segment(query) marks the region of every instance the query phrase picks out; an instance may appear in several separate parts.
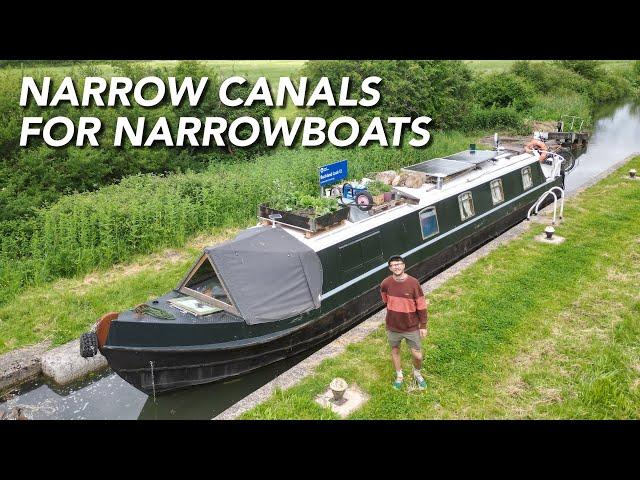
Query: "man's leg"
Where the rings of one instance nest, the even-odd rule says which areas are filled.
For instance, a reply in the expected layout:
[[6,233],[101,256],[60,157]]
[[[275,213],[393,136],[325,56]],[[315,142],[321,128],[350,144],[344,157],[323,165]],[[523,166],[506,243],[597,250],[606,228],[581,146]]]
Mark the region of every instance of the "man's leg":
[[391,349],[391,353],[393,365],[396,372],[401,372],[402,370],[401,366],[400,347],[398,346],[396,347],[392,347]]
[[415,350],[414,348],[410,348],[411,352],[414,369],[419,371],[422,367],[423,358],[421,350]]
[[426,387],[426,382],[422,376],[420,372],[423,362],[422,348],[421,346],[419,332],[417,331],[408,335],[407,341],[409,344],[412,357],[412,361],[414,368],[414,376],[421,390]]
[[403,374],[401,365],[400,350],[400,345],[401,337],[397,332],[387,331],[388,339],[391,349],[392,362],[396,373],[396,378],[393,384],[394,388],[400,389],[403,379]]

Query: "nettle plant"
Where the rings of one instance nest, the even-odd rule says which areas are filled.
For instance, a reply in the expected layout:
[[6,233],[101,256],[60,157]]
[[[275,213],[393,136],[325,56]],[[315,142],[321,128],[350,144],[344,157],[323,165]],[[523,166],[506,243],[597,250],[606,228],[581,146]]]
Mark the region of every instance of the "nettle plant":
[[267,202],[271,208],[278,210],[287,211],[313,216],[320,216],[337,211],[341,207],[335,198],[314,196],[295,189],[293,183],[289,182],[283,185],[278,179],[273,182],[274,186]]
[[367,189],[372,196],[376,196],[391,191],[391,186],[383,182],[378,180],[374,180],[374,181],[367,183]]

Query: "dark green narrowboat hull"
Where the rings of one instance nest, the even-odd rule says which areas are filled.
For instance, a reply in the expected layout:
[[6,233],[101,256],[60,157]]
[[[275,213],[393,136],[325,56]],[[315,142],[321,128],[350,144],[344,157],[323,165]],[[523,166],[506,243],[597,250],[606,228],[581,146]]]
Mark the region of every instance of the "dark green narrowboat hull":
[[[291,319],[259,325],[253,330],[241,321],[228,324],[226,332],[236,331],[236,335],[225,334],[225,340],[217,333],[222,331],[219,324],[198,325],[197,335],[181,337],[179,332],[197,331],[189,328],[176,329],[170,322],[142,323],[132,326],[132,322],[113,322],[106,343],[101,349],[113,370],[125,380],[148,394],[217,381],[240,375],[316,347],[336,337],[384,307],[379,291],[379,284],[388,274],[384,258],[396,253],[406,253],[407,272],[424,282],[526,218],[527,212],[543,191],[555,185],[563,187],[563,177],[559,177],[553,182],[546,183],[546,188],[532,188],[528,194],[522,192],[518,199],[479,220],[461,228],[441,240],[437,237],[424,248],[412,241],[414,249],[406,248],[405,238],[411,235],[406,226],[412,223],[417,225],[417,211],[381,226],[391,230],[384,235],[389,238],[396,234],[396,244],[382,245],[380,255],[371,259],[369,269],[356,277],[352,284],[343,284],[332,290],[330,277],[324,290],[321,308]],[[318,252],[324,266],[330,254],[339,248],[340,244]],[[138,328],[137,335],[123,335],[117,331],[126,324],[131,328]],[[135,337],[137,341],[126,346],[121,339]],[[145,337],[144,329],[148,330],[153,340]],[[217,343],[202,343],[215,338]],[[550,197],[542,206],[552,202]],[[366,237],[370,231],[357,237]]]

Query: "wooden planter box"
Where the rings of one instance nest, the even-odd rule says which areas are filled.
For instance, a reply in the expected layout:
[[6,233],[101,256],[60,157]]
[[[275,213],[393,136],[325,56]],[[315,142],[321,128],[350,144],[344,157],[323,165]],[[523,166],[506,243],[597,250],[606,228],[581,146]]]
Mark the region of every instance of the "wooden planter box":
[[380,205],[384,203],[385,203],[385,197],[384,193],[377,195],[373,195],[372,197],[375,205]]
[[393,193],[391,192],[385,192],[378,195],[372,196],[375,205],[381,205],[385,203],[389,202],[393,200]]
[[263,220],[271,221],[268,215],[279,214],[283,217],[275,220],[278,223],[297,228],[310,232],[316,232],[323,229],[328,228],[341,222],[347,219],[349,215],[349,207],[345,206],[334,212],[320,216],[315,217],[298,212],[291,212],[278,210],[270,208],[267,204],[260,204],[258,210],[258,217]]

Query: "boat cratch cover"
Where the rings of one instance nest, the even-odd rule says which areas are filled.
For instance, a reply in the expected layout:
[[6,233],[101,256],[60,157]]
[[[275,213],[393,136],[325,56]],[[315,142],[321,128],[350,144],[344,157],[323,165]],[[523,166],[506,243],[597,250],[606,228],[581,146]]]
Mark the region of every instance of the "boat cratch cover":
[[205,248],[203,255],[194,266],[180,286],[180,292],[185,287],[202,293],[201,285],[210,285],[206,294],[225,303],[231,303],[248,324],[256,324],[270,322],[288,318],[319,307],[323,280],[322,266],[319,258],[315,251],[280,228],[256,227],[241,232],[234,240],[212,247]]

